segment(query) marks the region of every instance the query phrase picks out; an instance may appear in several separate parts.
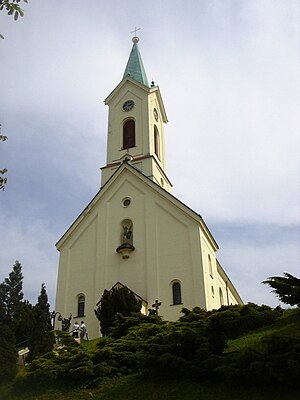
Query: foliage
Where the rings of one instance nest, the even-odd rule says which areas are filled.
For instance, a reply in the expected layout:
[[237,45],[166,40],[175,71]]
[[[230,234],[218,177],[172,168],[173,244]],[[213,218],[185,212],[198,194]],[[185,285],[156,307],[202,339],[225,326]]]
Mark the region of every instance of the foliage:
[[21,317],[20,314],[20,308],[22,304],[23,295],[22,290],[22,285],[23,277],[21,272],[22,268],[20,263],[16,261],[10,274],[0,285],[0,333],[1,331],[0,340],[0,381],[6,380],[10,380],[16,375],[16,360],[17,354],[15,348],[17,327]]
[[59,342],[59,346],[55,350],[51,349],[48,353],[44,353],[42,357],[37,357],[29,364],[27,372],[23,377],[19,378],[19,385],[21,380],[24,383],[41,382],[45,383],[62,382],[77,382],[89,378],[93,375],[93,364],[86,350],[81,346],[67,333],[60,331],[55,331],[56,335]]
[[23,300],[23,291],[22,293],[23,282],[22,267],[19,261],[16,261],[13,267],[13,270],[0,286],[0,305],[2,321],[9,329],[12,335],[15,337],[16,345],[25,344],[29,340],[33,327],[32,305],[27,300]]
[[179,318],[179,321],[184,322],[190,323],[194,325],[199,325],[203,326],[204,323],[207,317],[207,312],[203,309],[199,307],[195,307],[191,310],[187,309],[188,308],[183,308],[181,312],[182,312],[183,316]]
[[141,307],[141,301],[137,299],[133,293],[126,287],[114,287],[110,290],[105,290],[100,300],[97,304],[98,307],[95,311],[96,316],[100,322],[101,332],[103,336],[108,335],[109,329],[113,326],[115,317],[118,312],[124,316],[128,316],[132,313],[136,313],[140,311]]
[[37,304],[33,307],[33,319],[34,323],[29,345],[30,352],[29,355],[29,361],[33,360],[36,357],[44,354],[52,350],[54,341],[54,336],[52,330],[51,320],[50,313],[50,306],[48,302],[48,296],[47,296],[45,284],[42,284],[40,294],[38,298]]
[[[25,382],[48,382],[57,383],[62,381],[70,383],[79,382],[94,386],[106,379],[140,373],[144,376],[150,376],[157,380],[164,379],[194,379],[199,382],[205,382],[209,379],[218,382],[237,383],[241,386],[248,382],[262,387],[278,385],[289,387],[299,387],[300,375],[300,334],[299,313],[288,314],[280,309],[272,309],[266,306],[259,306],[250,303],[244,306],[231,306],[207,312],[198,308],[191,310],[184,309],[182,318],[176,322],[164,322],[157,316],[142,316],[137,313],[126,317],[118,314],[113,328],[108,335],[99,339],[94,346],[86,347],[77,343],[67,334],[59,333],[61,346],[55,350],[34,359],[28,367],[24,378]],[[255,343],[243,347],[237,351],[223,352],[228,338],[233,338],[253,332],[257,333],[262,332]]]
[[275,333],[264,337],[261,341],[258,348],[250,346],[245,348],[239,352],[228,354],[223,365],[219,370],[221,376],[229,382],[234,382],[238,381],[258,384],[282,384],[288,386],[296,386],[300,380],[300,336],[292,337],[288,335],[283,335],[279,333]]
[[[20,4],[21,0],[11,0],[13,1],[7,0],[0,0],[0,10],[1,12],[4,8],[8,13],[8,15],[12,15],[14,16],[14,20],[17,20],[19,16],[23,17],[24,13],[24,12],[19,5],[19,2]],[[28,3],[28,0],[22,0],[26,3]]]
[[7,290],[7,286],[2,283],[0,285],[0,333],[1,331],[0,340],[0,383],[7,382],[13,379],[17,372],[17,354],[15,348],[15,336],[11,331],[9,327],[9,322],[7,313],[6,308]]
[[143,323],[158,324],[162,323],[161,317],[157,315],[151,315],[147,316],[139,312],[137,313],[133,313],[129,316],[125,316],[120,313],[117,313],[114,320],[113,326],[110,328],[109,335],[116,339],[120,338],[128,333],[130,329]]
[[18,311],[18,317],[15,322],[14,327],[15,325],[15,330],[16,346],[21,347],[27,346],[33,331],[34,327],[34,320],[33,307],[28,300],[24,300],[19,304]]
[[221,354],[226,349],[228,340],[237,338],[247,332],[273,323],[282,314],[282,309],[280,308],[273,309],[265,305],[259,306],[249,302],[247,305],[224,306],[217,310],[210,311],[207,321],[207,329],[211,351],[215,354]]
[[200,332],[187,324],[177,323],[170,323],[165,326],[160,326],[159,332],[145,340],[143,346],[143,354],[140,355],[140,361],[143,368],[150,371],[148,372],[155,376],[176,377],[191,376],[201,369],[203,363],[206,362],[210,355],[207,337]]
[[23,294],[22,290],[23,282],[22,267],[19,261],[17,260],[14,265],[12,271],[9,275],[9,277],[5,279],[4,284],[7,289],[6,304],[6,312],[9,323],[15,324],[17,319],[19,316],[19,308],[20,304],[23,299]]
[[[7,182],[7,178],[5,178],[1,175],[4,175],[7,171],[7,169],[5,167],[4,169],[0,169],[0,190],[4,190]],[[3,135],[0,133],[0,141],[5,141],[7,140],[7,136]],[[3,37],[0,33],[0,38],[4,38]],[[0,131],[1,133],[1,123],[0,125]]]
[[267,284],[274,289],[273,291],[279,298],[283,303],[291,305],[291,306],[296,305],[300,308],[300,279],[288,273],[283,273],[284,277],[276,276],[270,277],[262,283]]
[[14,336],[10,331],[8,325],[4,323],[2,318],[0,318],[0,333],[1,331],[0,340],[0,383],[11,381],[15,376],[17,372],[17,353],[15,349],[15,340]]
[[227,385],[223,382],[214,381],[198,382],[192,379],[159,379],[156,377],[134,374],[135,375],[125,376],[103,380],[93,387],[89,385],[76,386],[72,385],[51,385],[49,389],[44,386],[33,385],[29,386],[27,390],[23,390],[18,393],[10,391],[4,388],[0,388],[0,396],[1,400],[79,400],[87,399],[96,400],[134,400],[141,399],[145,400],[162,399],[198,400],[202,399],[217,400],[283,400],[294,400],[299,398],[299,393],[297,389],[293,390],[273,385],[269,385],[264,388],[258,388],[255,384],[251,387],[243,385]]

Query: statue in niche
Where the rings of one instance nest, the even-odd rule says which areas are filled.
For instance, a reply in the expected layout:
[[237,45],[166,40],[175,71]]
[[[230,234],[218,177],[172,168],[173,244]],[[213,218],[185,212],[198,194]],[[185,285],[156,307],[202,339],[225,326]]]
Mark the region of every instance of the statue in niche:
[[124,225],[123,228],[122,243],[127,243],[132,244],[132,226],[130,226]]
[[122,227],[121,236],[121,244],[116,248],[117,253],[121,254],[123,259],[127,259],[130,257],[130,253],[135,250],[134,246],[133,245],[133,236],[132,221],[127,219],[122,221],[121,229]]

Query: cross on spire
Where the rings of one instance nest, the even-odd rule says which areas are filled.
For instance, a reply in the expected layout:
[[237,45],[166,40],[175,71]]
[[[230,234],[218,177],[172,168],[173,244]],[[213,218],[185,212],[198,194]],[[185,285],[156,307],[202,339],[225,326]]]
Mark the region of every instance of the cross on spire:
[[135,29],[130,33],[134,33],[135,38],[136,36],[136,32],[142,28],[139,28],[135,27]]

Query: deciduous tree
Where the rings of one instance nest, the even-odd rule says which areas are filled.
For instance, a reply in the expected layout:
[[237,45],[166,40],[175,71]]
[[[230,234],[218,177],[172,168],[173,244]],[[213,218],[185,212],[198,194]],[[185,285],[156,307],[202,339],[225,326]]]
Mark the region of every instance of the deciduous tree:
[[[22,10],[19,4],[22,0],[0,0],[0,11],[5,10],[8,12],[8,15],[12,15],[14,18],[14,20],[17,20],[19,16],[23,17],[24,13],[23,8]],[[28,0],[23,0],[26,3],[28,3]]]
[[[4,169],[0,169],[0,190],[4,190],[7,182],[7,178],[2,176],[7,172],[7,169],[5,167]],[[0,126],[0,141],[5,141],[7,140],[7,136],[1,134],[1,123]],[[1,33],[0,35],[1,37]]]

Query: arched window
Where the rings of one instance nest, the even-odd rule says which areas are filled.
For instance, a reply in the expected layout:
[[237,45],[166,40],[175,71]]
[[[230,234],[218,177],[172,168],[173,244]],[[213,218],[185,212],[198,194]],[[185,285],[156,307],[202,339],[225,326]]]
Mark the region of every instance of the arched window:
[[211,287],[211,294],[214,299],[215,296],[214,288],[212,285]]
[[135,121],[131,119],[125,122],[123,126],[123,149],[128,149],[134,147],[135,147]]
[[224,305],[224,301],[222,289],[220,287],[219,290],[219,294],[220,302],[220,306],[223,306]]
[[159,159],[160,157],[160,144],[159,133],[158,129],[156,125],[154,125],[154,148],[155,154],[156,154]]
[[78,298],[78,305],[77,316],[79,317],[83,317],[85,314],[85,297],[84,295],[80,295]]
[[174,282],[172,285],[173,305],[174,303],[174,305],[178,304],[182,304],[181,291],[181,284],[178,282]]
[[213,274],[212,263],[210,255],[208,255],[208,261],[209,273],[212,278],[213,276]]

